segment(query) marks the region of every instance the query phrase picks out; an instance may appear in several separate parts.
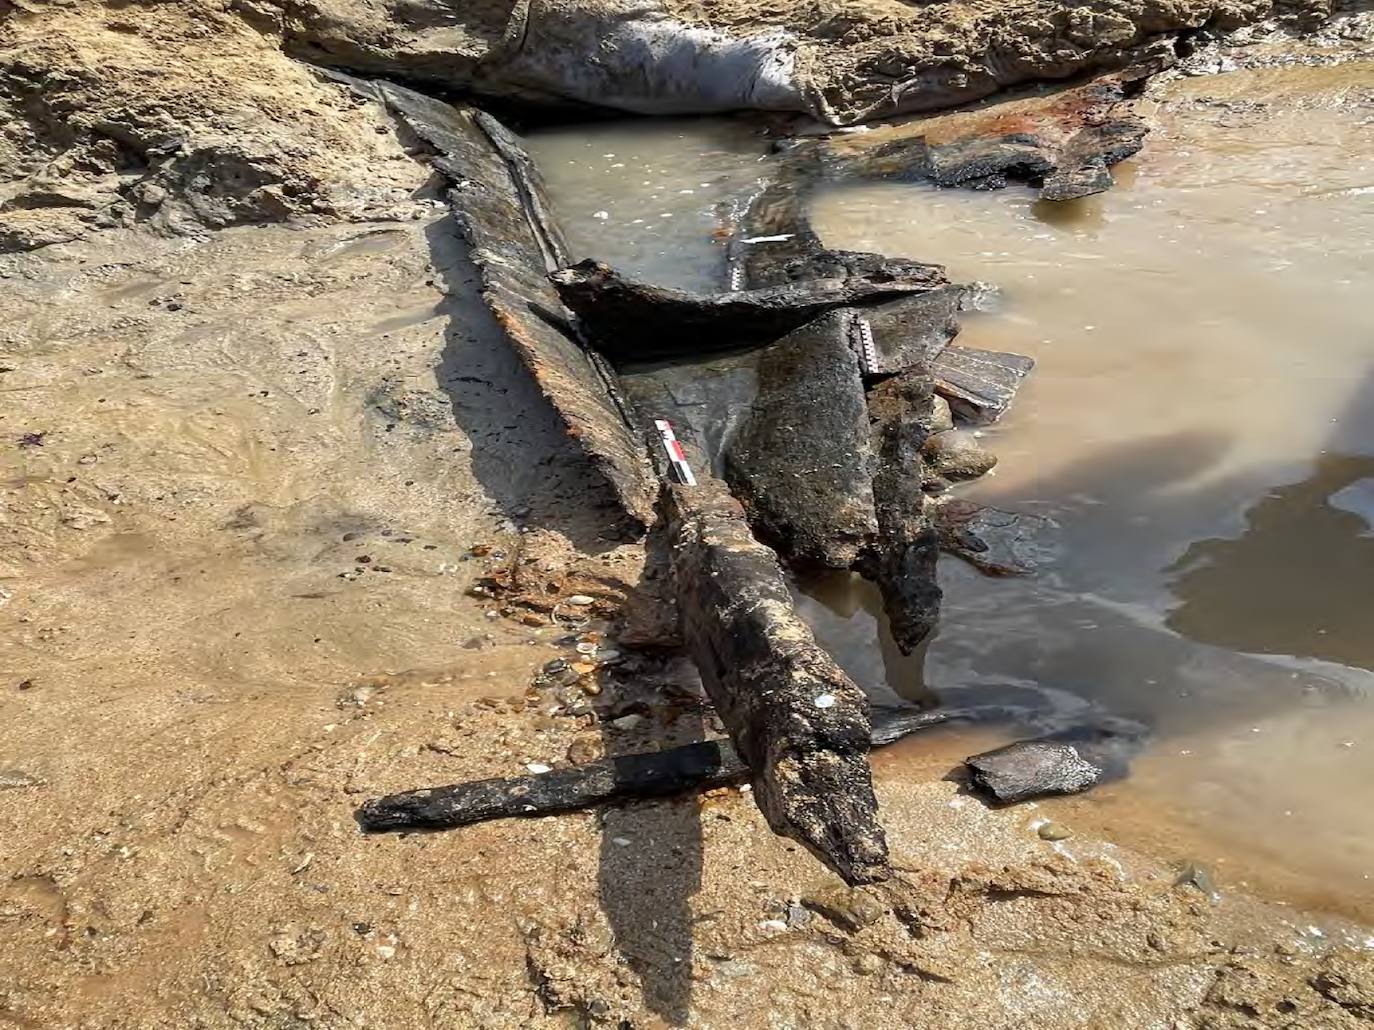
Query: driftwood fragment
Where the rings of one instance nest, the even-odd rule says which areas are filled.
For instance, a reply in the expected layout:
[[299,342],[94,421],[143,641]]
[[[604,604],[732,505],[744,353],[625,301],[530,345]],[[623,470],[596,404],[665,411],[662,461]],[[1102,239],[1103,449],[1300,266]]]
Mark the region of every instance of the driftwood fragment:
[[733,493],[743,504],[758,535],[793,562],[848,570],[877,533],[872,484],[873,455],[856,338],[856,317],[852,309],[837,309],[812,321],[762,350],[757,367],[758,393],[749,413],[725,451],[725,474]]
[[930,366],[935,378],[937,391],[948,400],[955,413],[973,423],[988,423],[996,421],[1007,411],[1024,379],[1034,365],[1033,359],[1012,353],[991,351],[957,345],[949,345]]
[[[611,801],[660,797],[740,783],[750,778],[749,769],[728,740],[710,740],[656,752],[632,754],[538,774],[484,780],[399,793],[367,801],[358,811],[359,824],[368,832],[449,829],[498,818],[544,816],[582,809]],[[889,709],[876,721],[873,729],[874,747],[889,744],[919,730],[945,722],[950,715],[939,710]]]
[[588,260],[553,273],[550,278],[566,306],[578,315],[589,340],[614,361],[636,361],[756,346],[776,340],[832,308],[927,291],[944,284],[943,275],[931,267],[912,262],[879,263],[861,274],[809,279],[759,289],[702,294],[655,286],[626,277],[604,264]]

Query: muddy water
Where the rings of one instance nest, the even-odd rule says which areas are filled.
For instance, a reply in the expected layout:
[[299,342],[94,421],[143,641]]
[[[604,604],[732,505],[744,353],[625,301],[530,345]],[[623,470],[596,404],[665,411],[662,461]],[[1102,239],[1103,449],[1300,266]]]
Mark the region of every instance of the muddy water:
[[717,289],[724,274],[724,250],[721,241],[731,200],[748,192],[755,185],[768,142],[757,125],[745,119],[649,119],[589,126],[575,125],[539,132],[529,137],[529,149],[545,177],[551,202],[575,258],[593,257],[613,262],[653,281],[682,288]]
[[[1088,704],[1149,723],[1156,735],[1127,782],[1046,809],[1119,839],[1217,866],[1221,877],[1345,911],[1374,912],[1374,813],[1358,800],[1374,776],[1374,396],[1374,108],[1367,102],[1371,68],[1265,72],[1183,82],[1170,90],[1149,145],[1108,195],[1059,207],[1041,205],[1027,189],[969,194],[893,184],[844,187],[817,199],[815,221],[829,245],[942,261],[956,278],[988,280],[1002,288],[1000,310],[968,321],[962,343],[1030,353],[1040,364],[1010,416],[984,436],[1003,464],[966,496],[1043,517],[1046,564],[1028,579],[989,581],[951,559],[941,566],[947,601],[941,631],[924,656],[901,657],[886,638],[873,590],[848,577],[817,586],[805,605],[820,638],[869,689],[918,697],[947,685],[1039,684],[1051,697],[1050,725],[1074,720]],[[674,192],[711,179],[732,190],[747,179],[758,152],[740,129],[659,124],[627,138],[567,134],[537,147],[577,246],[657,277],[690,285],[713,273],[712,202],[720,198]],[[914,743],[957,759],[963,746],[995,744],[1013,730]],[[657,170],[632,182],[610,173],[608,152]],[[689,200],[669,218],[650,219],[668,195]]]

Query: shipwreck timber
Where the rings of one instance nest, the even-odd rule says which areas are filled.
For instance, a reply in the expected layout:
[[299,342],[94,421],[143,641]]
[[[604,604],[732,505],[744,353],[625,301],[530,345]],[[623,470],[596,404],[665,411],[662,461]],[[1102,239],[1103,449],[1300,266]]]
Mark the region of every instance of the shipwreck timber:
[[[451,180],[450,206],[482,278],[482,293],[517,354],[615,494],[635,533],[656,524],[669,549],[681,637],[728,736],[658,753],[630,755],[554,772],[406,792],[366,803],[358,815],[367,830],[436,829],[506,816],[541,815],[623,798],[660,796],[747,779],[772,830],[800,842],[850,884],[878,882],[891,875],[868,762],[870,748],[954,716],[948,711],[886,712],[875,727],[866,696],[816,642],[794,605],[782,565],[854,569],[878,582],[899,649],[909,654],[932,632],[941,602],[934,566],[942,543],[969,555],[987,549],[971,526],[954,531],[933,500],[948,473],[952,411],[971,422],[1000,418],[1032,364],[1027,358],[954,345],[961,312],[976,302],[982,287],[950,284],[940,266],[903,258],[825,249],[806,219],[808,182],[905,173],[995,185],[1011,174],[1033,175],[1066,197],[1101,186],[1096,170],[1129,152],[1130,123],[1101,118],[1090,133],[945,144],[897,139],[871,151],[845,152],[843,141],[802,142],[781,152],[773,177],[738,218],[722,291],[697,294],[641,282],[593,259],[574,262],[549,209],[537,171],[515,135],[486,113],[447,105],[389,83],[364,84],[439,153],[434,164]],[[694,476],[649,458],[662,416],[683,414],[682,437]],[[1007,795],[1033,796],[1034,776],[1018,765]],[[981,784],[1000,757],[975,756],[968,767]],[[1029,742],[1010,754],[1059,752],[1074,745]],[[994,460],[983,452],[968,466],[974,475]],[[713,361],[714,385],[698,373]]]
[[548,280],[548,273],[567,262],[567,248],[548,207],[536,169],[513,135],[493,117],[476,109],[454,106],[388,82],[366,83],[408,127],[438,151],[433,163],[452,182],[447,199],[481,277],[481,293],[514,350],[591,465],[602,475],[624,513],[623,533],[639,536],[652,521],[656,489],[643,442],[629,429],[612,372],[600,356],[582,346],[571,327],[570,318]]

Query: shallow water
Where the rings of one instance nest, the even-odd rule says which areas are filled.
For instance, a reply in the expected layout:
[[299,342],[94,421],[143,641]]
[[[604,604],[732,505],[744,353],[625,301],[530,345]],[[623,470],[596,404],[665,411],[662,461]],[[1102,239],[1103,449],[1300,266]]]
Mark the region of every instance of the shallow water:
[[727,214],[731,200],[749,192],[757,182],[768,143],[758,126],[746,119],[646,119],[642,120],[566,126],[529,135],[528,148],[543,173],[551,203],[575,259],[590,257],[607,260],[661,284],[694,289],[718,288],[724,272],[724,248],[720,241],[729,223]]
[[[815,586],[804,605],[821,641],[875,692],[889,688],[912,698],[943,686],[1035,683],[1052,691],[1068,721],[1085,701],[1146,722],[1157,732],[1129,780],[1081,799],[1046,805],[1120,839],[1218,865],[1231,877],[1345,911],[1374,912],[1374,812],[1361,802],[1374,777],[1374,108],[1367,103],[1370,68],[1246,73],[1176,85],[1145,151],[1121,172],[1118,189],[1099,197],[1050,208],[1027,191],[948,192],[892,183],[842,187],[818,198],[815,225],[829,244],[947,263],[953,278],[988,280],[1002,289],[1000,310],[968,318],[960,342],[1034,355],[1039,366],[1003,423],[984,433],[1002,460],[993,476],[964,490],[969,497],[1046,517],[1045,544],[1054,557],[1036,576],[988,581],[951,558],[941,565],[947,596],[941,630],[924,656],[901,657],[885,638],[875,593],[848,576]],[[690,284],[712,274],[711,203],[721,197],[677,194],[693,200],[672,219],[638,222],[677,183],[708,167],[726,192],[745,186],[758,152],[746,134],[733,135],[735,157],[720,154],[720,132],[670,122],[605,145],[566,133],[535,145],[578,247],[661,279]],[[590,162],[559,166],[560,155],[574,152],[627,154],[657,169],[652,198]],[[586,230],[588,208],[615,200],[615,217]]]

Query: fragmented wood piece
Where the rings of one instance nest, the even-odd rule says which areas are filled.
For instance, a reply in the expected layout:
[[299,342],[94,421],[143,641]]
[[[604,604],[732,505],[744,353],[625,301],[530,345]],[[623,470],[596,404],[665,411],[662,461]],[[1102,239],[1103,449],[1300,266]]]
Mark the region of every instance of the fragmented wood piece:
[[913,369],[878,383],[869,393],[868,402],[877,465],[872,483],[878,526],[870,554],[860,570],[878,584],[895,642],[903,654],[909,654],[935,629],[942,597],[936,573],[939,545],[922,486],[921,453],[934,418],[934,382],[923,369]]
[[457,827],[496,818],[557,814],[620,798],[666,796],[694,788],[705,789],[745,779],[748,770],[728,742],[708,741],[664,751],[630,755],[534,775],[490,779],[400,793],[368,801],[357,813],[363,829],[373,832]]
[[1058,202],[1103,191],[1114,184],[1108,167],[1138,152],[1149,127],[1131,108],[1130,97],[1138,90],[1139,80],[1127,74],[1049,93],[1038,91],[992,104],[879,127],[868,133],[798,144],[788,158],[799,164],[805,152],[831,179],[880,178],[902,181],[928,181],[946,187],[996,189],[1018,180],[1040,187],[1042,199]]
[[925,292],[944,284],[944,277],[930,266],[878,259],[859,274],[807,279],[759,289],[700,294],[652,285],[625,276],[604,264],[590,260],[559,270],[550,277],[565,305],[578,315],[591,342],[615,361],[635,361],[761,345],[777,339],[833,308],[901,295]]
[[863,367],[865,376],[886,376],[935,361],[959,333],[958,316],[967,287],[950,285],[922,294],[906,297],[865,308],[859,315],[867,324],[872,343]]
[[872,737],[866,696],[818,644],[796,610],[775,554],[752,537],[742,509],[719,480],[701,476],[697,487],[672,486],[669,491],[675,573],[684,637],[707,691],[736,748],[752,772],[753,796],[774,831],[798,840],[849,883],[873,882],[890,876],[885,835],[880,825],[867,757]]
[[440,151],[433,164],[454,183],[448,198],[455,222],[471,249],[471,257],[481,277],[481,294],[520,359],[594,471],[601,475],[626,516],[620,528],[628,535],[638,535],[653,519],[657,488],[642,441],[631,429],[617,394],[613,376],[572,334],[568,315],[547,279],[548,272],[567,261],[566,247],[551,217],[538,174],[516,137],[489,115],[441,101],[389,83],[377,82],[370,86],[414,132]]
[[947,399],[955,413],[973,423],[988,423],[998,420],[1009,408],[1022,382],[1034,365],[1033,359],[1017,354],[984,350],[957,345],[949,345],[931,365],[938,392]]
[[746,419],[725,451],[726,478],[735,496],[743,502],[755,532],[791,562],[848,570],[877,532],[872,483],[873,454],[862,378],[855,348],[855,317],[851,309],[837,309],[818,318],[764,349],[758,361],[758,392]]

